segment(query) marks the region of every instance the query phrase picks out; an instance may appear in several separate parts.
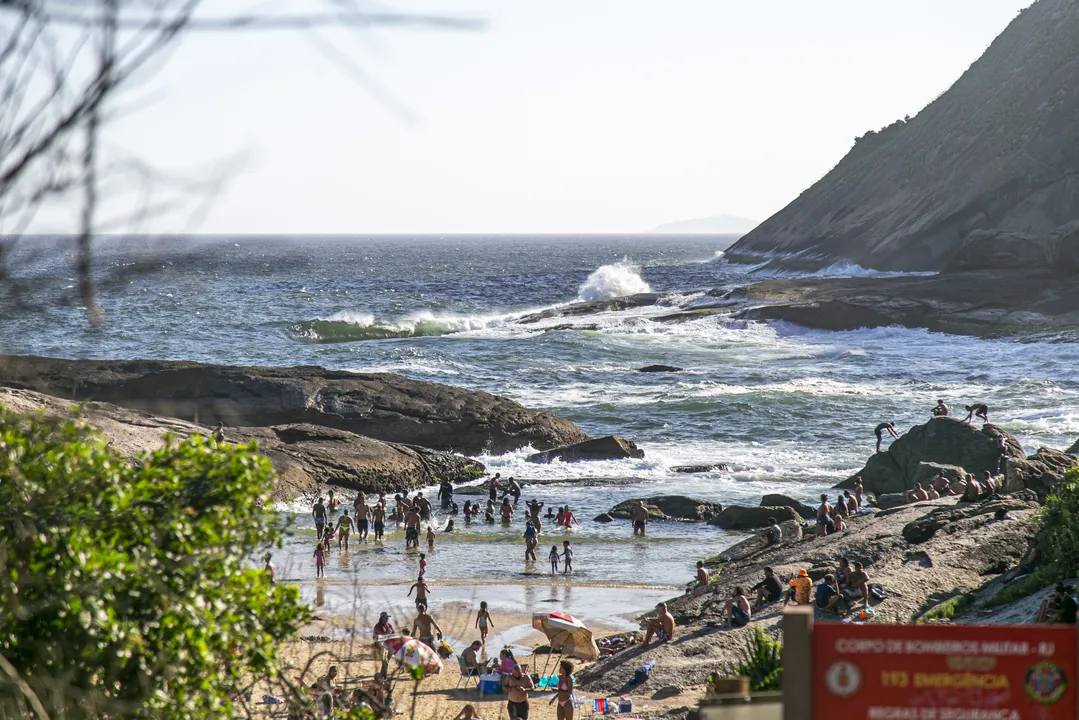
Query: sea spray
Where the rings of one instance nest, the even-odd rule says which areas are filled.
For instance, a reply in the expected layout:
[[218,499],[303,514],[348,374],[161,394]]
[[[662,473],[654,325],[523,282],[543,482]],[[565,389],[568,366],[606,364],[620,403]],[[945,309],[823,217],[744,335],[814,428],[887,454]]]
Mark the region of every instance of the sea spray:
[[640,268],[631,262],[628,258],[624,259],[614,264],[604,265],[593,271],[579,289],[577,301],[591,301],[651,292],[651,286],[640,277]]

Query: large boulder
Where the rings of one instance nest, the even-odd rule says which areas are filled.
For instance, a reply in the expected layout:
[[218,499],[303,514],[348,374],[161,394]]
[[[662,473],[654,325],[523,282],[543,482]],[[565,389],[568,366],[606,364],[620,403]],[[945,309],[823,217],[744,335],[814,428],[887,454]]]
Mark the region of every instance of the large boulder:
[[1061,480],[1067,471],[1079,465],[1079,461],[1071,455],[1052,448],[1042,447],[1035,453],[1013,466],[1009,465],[1008,476],[1009,484],[1014,484],[1015,489],[1030,489],[1042,496]]
[[[741,561],[751,557],[767,547],[766,541],[761,533],[755,533],[745,539],[721,552],[712,560],[713,564],[723,564]],[[801,541],[803,534],[803,526],[799,520],[780,521],[781,535],[780,545]]]
[[886,510],[907,504],[909,502],[906,493],[885,493],[876,497],[876,507],[881,510]]
[[1021,446],[1016,440],[994,425],[986,424],[979,429],[957,419],[943,416],[913,427],[890,445],[887,450],[870,457],[863,469],[836,487],[854,488],[855,479],[860,476],[866,491],[875,495],[906,492],[930,473],[930,467],[922,467],[923,462],[959,468],[980,478],[986,470],[996,474],[1000,454],[996,438],[1003,435],[1006,441],[1006,453],[1010,463],[1021,463],[1026,459]]
[[719,471],[725,472],[729,471],[729,465],[722,463],[714,463],[716,464],[698,465],[673,466],[669,468],[670,471],[683,474],[696,474]]
[[559,460],[563,462],[573,462],[597,460],[608,460],[639,459],[644,457],[644,451],[639,449],[633,441],[615,436],[607,436],[602,438],[594,439],[555,449],[533,454],[526,457],[527,462],[546,464]]
[[719,503],[682,496],[673,495],[628,500],[615,505],[606,515],[618,519],[630,519],[632,511],[640,502],[644,501],[650,520],[707,521],[719,515],[723,510],[723,506]]
[[570,421],[526,408],[515,402],[491,394],[380,373],[355,373],[312,367],[233,367],[174,361],[83,361],[0,355],[0,385],[33,390],[72,400],[95,400],[208,425],[261,427],[305,423],[334,428],[380,440],[472,454],[506,452],[530,445],[541,449],[586,441],[589,437]]
[[803,518],[815,518],[817,510],[813,507],[782,494],[765,494],[760,503],[760,507],[788,507],[793,509]]
[[727,530],[749,530],[763,528],[768,526],[768,519],[773,517],[780,523],[787,521],[799,521],[803,518],[791,507],[763,507],[731,506],[724,509],[719,515],[708,521],[708,525],[715,525]]
[[[345,431],[307,424],[249,428],[225,428],[225,442],[245,443],[256,439],[260,451],[270,459],[278,475],[275,495],[283,500],[314,492],[323,484],[369,492],[396,492],[436,484],[440,479],[461,482],[479,477],[485,472],[483,464],[458,455],[395,443],[386,443]],[[169,417],[159,416],[106,403],[88,402],[79,409],[77,418],[105,435],[111,448],[131,458],[160,448],[167,433],[183,439],[193,435],[211,436],[214,430],[205,426]],[[68,401],[34,391],[0,388],[0,404],[16,412],[44,411],[51,416],[71,417],[71,405]]]

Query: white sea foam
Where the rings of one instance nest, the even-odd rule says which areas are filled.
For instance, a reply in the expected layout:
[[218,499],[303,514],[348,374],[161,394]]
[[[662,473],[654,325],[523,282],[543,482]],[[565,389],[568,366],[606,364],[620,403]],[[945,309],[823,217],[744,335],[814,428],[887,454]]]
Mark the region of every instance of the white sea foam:
[[640,268],[631,262],[627,257],[614,264],[604,265],[593,271],[579,289],[578,301],[591,301],[651,292],[650,285],[640,276]]

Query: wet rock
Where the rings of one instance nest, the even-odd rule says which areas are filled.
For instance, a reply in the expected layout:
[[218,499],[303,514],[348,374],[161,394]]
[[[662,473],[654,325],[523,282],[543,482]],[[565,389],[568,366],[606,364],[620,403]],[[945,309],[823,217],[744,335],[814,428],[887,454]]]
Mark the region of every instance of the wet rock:
[[558,460],[565,462],[574,462],[596,460],[607,460],[640,459],[644,457],[644,452],[638,448],[633,441],[615,436],[609,436],[601,438],[594,439],[555,449],[533,454],[526,457],[527,462],[546,464]]
[[671,373],[682,372],[684,369],[680,367],[660,364],[656,364],[650,365],[638,369],[637,372],[646,373]]
[[550,318],[577,316],[622,310],[653,305],[657,304],[663,295],[656,293],[644,293],[629,296],[597,300],[576,302],[565,306],[545,310],[525,316],[516,322],[522,324],[531,324]]
[[608,523],[613,522],[614,518],[611,514],[607,513],[602,513],[593,518],[594,522],[604,523]]
[[815,518],[816,514],[815,508],[782,494],[767,494],[763,496],[760,505],[762,507],[789,507],[795,510],[803,519],[810,518]]
[[780,522],[792,520],[801,520],[800,515],[790,507],[763,507],[731,506],[726,508],[716,517],[710,520],[708,524],[715,525],[728,530],[747,530],[764,528],[768,526],[768,519],[773,517]]
[[849,489],[854,487],[854,478],[861,475],[865,491],[876,495],[905,492],[913,488],[915,482],[928,476],[933,465],[922,467],[924,463],[960,468],[980,479],[985,471],[997,472],[999,456],[997,437],[1003,435],[1006,440],[1006,450],[1009,461],[1017,466],[1026,460],[1022,448],[1016,440],[994,425],[986,424],[979,429],[952,417],[932,418],[924,425],[916,425],[893,442],[885,451],[871,456],[863,469],[836,487]]
[[379,440],[475,454],[506,452],[530,445],[541,448],[560,447],[589,439],[573,422],[548,414],[530,410],[512,401],[491,394],[380,373],[353,373],[313,367],[234,367],[175,361],[83,361],[0,355],[0,385],[29,389],[72,400],[94,400],[212,426],[219,421],[230,427],[257,427],[307,423],[346,431]]
[[630,519],[632,511],[640,502],[644,501],[650,520],[707,521],[719,515],[723,510],[723,506],[719,503],[682,496],[656,496],[654,497],[628,500],[618,504],[607,513],[611,518],[622,519]]
[[687,474],[696,474],[710,472],[725,472],[729,471],[729,466],[722,463],[707,465],[698,465],[676,466],[669,468],[673,472]]

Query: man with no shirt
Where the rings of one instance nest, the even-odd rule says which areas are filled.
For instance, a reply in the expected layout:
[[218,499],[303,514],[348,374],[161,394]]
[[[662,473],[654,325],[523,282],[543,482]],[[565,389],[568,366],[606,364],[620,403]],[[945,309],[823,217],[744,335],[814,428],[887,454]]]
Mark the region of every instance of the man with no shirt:
[[365,503],[355,505],[355,519],[358,537],[366,541],[369,533],[369,521],[371,517],[372,511],[370,507]]
[[675,629],[675,622],[673,617],[668,613],[666,603],[660,603],[656,605],[657,613],[657,617],[648,620],[646,633],[643,644],[647,644],[651,639],[654,634],[663,642],[670,641],[673,637]]
[[436,632],[438,641],[442,639],[443,635],[441,630],[434,618],[427,613],[426,607],[419,607],[417,616],[413,624],[413,633],[419,640],[433,649],[435,649]]
[[380,502],[371,509],[376,541],[383,540],[385,524],[385,507],[384,503]]
[[648,511],[645,504],[642,500],[631,510],[631,517],[633,524],[633,532],[634,536],[638,535],[643,536],[646,534],[646,527],[648,520]]
[[406,548],[413,547],[418,548],[419,544],[419,535],[421,520],[420,514],[413,507],[408,509],[404,517]]
[[317,538],[321,540],[323,536],[327,516],[325,507],[320,495],[313,506],[312,514],[315,524]]
[[511,674],[503,679],[503,687],[508,690],[508,697],[507,712],[510,720],[528,720],[529,714],[528,692],[535,689],[534,681],[523,671],[527,670],[527,665],[515,664]]

